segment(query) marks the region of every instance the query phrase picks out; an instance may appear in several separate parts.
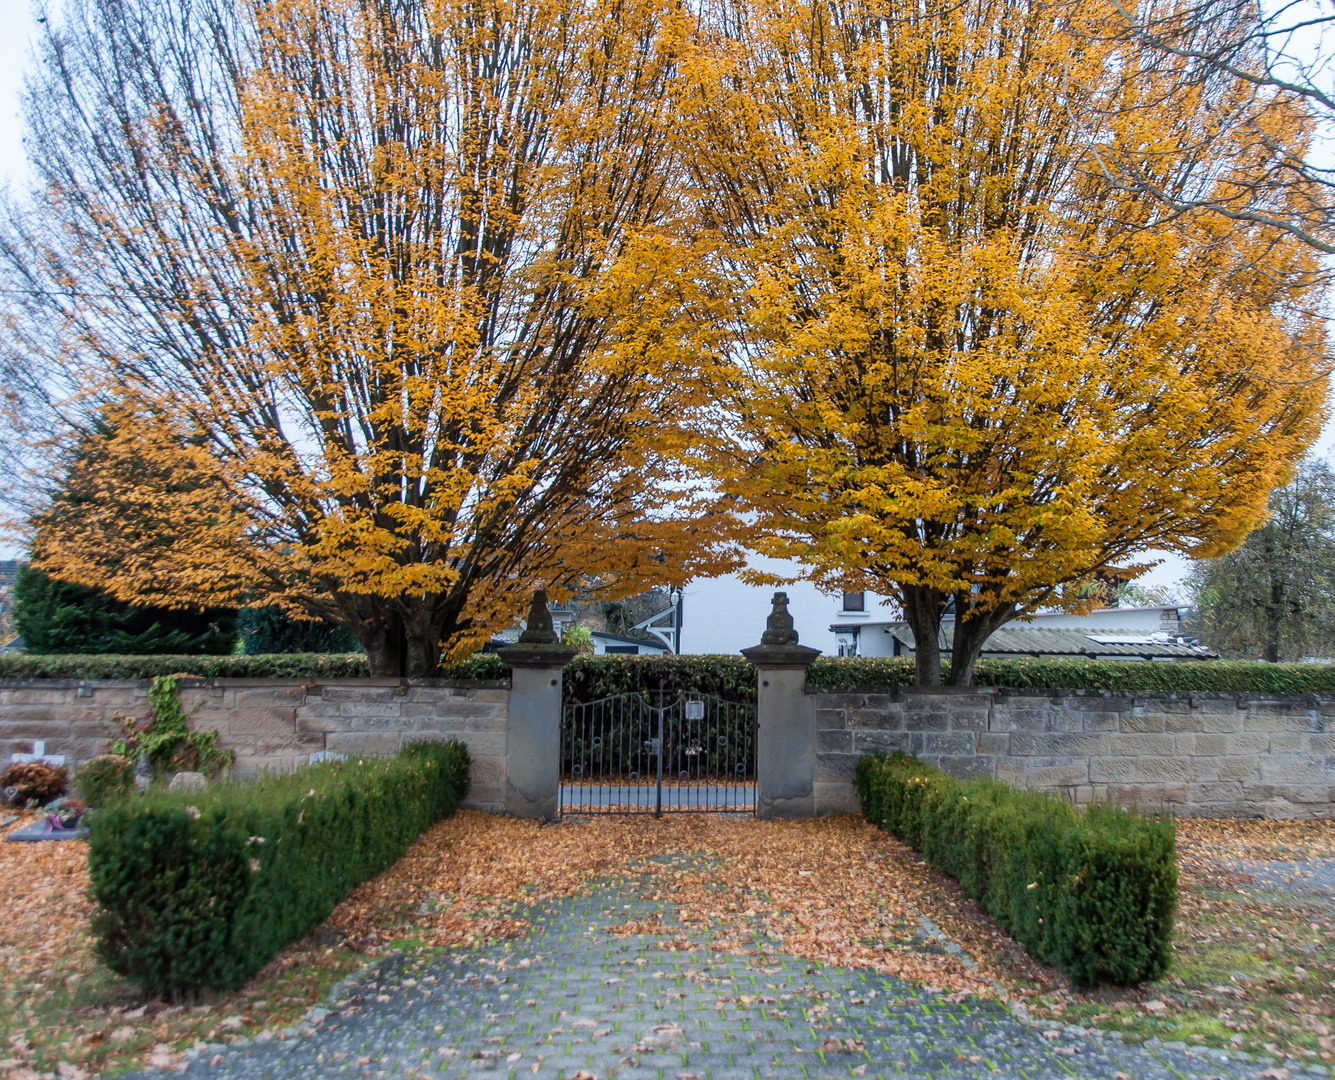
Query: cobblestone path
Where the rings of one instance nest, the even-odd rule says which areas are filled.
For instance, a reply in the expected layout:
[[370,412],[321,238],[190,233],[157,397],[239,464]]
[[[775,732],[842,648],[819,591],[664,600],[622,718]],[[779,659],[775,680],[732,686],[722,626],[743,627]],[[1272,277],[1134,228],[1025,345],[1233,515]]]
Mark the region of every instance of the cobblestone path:
[[[995,1001],[954,1001],[920,986],[863,971],[821,968],[774,950],[760,936],[749,956],[710,953],[697,938],[688,950],[687,931],[672,920],[670,905],[636,900],[634,888],[606,882],[590,894],[527,913],[535,925],[529,937],[472,951],[389,957],[338,988],[335,999],[268,1041],[201,1047],[184,1065],[184,1076],[245,1080],[301,1078],[492,1077],[520,1080],[757,1080],[768,1078],[933,1077],[1123,1080],[1280,1077],[1290,1075],[1267,1062],[1245,1061],[1218,1051],[1125,1045],[1103,1032],[1028,1026]],[[617,936],[608,928],[659,913],[664,918],[662,933]]]

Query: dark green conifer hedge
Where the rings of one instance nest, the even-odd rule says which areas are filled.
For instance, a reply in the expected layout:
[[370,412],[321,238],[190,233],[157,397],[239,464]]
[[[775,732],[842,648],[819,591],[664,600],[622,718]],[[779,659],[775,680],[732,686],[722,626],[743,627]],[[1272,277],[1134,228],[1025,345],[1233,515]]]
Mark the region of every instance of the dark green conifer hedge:
[[206,989],[225,991],[235,988],[263,968],[282,949],[308,935],[354,887],[390,866],[424,830],[453,811],[468,793],[470,756],[460,743],[425,743],[407,747],[395,758],[330,763],[249,782],[216,785],[195,793],[158,793],[114,800],[90,816],[89,870],[98,908],[92,920],[98,951],[111,968],[152,994],[178,997]]
[[1079,985],[1136,983],[1157,978],[1169,966],[1177,883],[1174,830],[1170,822],[1103,805],[1080,811],[1066,802],[1040,793],[1017,790],[989,779],[961,782],[913,758],[898,753],[861,758],[854,777],[864,815],[919,850],[928,862],[956,878],[967,893],[982,904],[1035,958],[1069,973]]

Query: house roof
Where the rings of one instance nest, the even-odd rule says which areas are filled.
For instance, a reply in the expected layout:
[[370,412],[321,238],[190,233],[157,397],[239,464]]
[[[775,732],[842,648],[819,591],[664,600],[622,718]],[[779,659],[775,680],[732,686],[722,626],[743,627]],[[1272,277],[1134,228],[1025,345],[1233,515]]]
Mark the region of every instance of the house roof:
[[591,631],[591,636],[596,639],[600,639],[606,642],[632,644],[649,647],[664,652],[669,652],[667,645],[662,642],[651,639],[633,637],[615,634],[603,631]]
[[[1162,634],[1136,634],[1123,629],[1093,629],[1032,626],[1028,624],[1010,624],[994,632],[984,645],[982,655],[991,657],[1030,656],[1062,657],[1066,656],[1117,657],[1144,659],[1217,659],[1218,655],[1205,649]],[[884,629],[908,649],[914,649],[914,635],[906,623],[887,624]],[[938,634],[942,655],[949,655],[952,643],[950,633],[943,627]]]

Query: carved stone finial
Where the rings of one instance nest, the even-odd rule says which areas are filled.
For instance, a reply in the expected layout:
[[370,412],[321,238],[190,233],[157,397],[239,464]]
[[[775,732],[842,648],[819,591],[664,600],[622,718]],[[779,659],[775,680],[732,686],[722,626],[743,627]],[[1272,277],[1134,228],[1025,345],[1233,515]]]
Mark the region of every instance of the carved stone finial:
[[794,627],[794,620],[788,609],[788,598],[786,592],[776,592],[773,597],[773,608],[767,619],[766,629],[762,636],[761,645],[797,645],[799,637]]
[[527,617],[525,629],[518,639],[521,644],[556,644],[559,640],[555,632],[551,615],[548,609],[545,589],[539,589],[534,592],[530,609]]
[[788,598],[786,592],[776,592],[773,597],[773,605],[760,645],[742,651],[743,656],[760,669],[804,668],[820,655],[820,650],[798,644],[798,634],[795,629],[793,618],[788,609]]

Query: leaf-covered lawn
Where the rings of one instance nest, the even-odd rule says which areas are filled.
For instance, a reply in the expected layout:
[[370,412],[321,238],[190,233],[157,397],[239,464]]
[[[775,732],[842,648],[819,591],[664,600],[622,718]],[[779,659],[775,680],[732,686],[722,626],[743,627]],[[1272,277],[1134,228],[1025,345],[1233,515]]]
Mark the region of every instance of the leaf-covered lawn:
[[1173,969],[1167,978],[1151,986],[1078,995],[1063,993],[1046,995],[1029,1005],[1038,1015],[1059,1016],[1070,1022],[1090,1022],[1142,1036],[1282,1054],[1301,1060],[1335,1061],[1335,905],[1330,900],[1257,883],[1246,868],[1231,868],[1229,864],[1278,860],[1292,862],[1335,857],[1335,821],[1283,822],[1184,819],[1177,822],[1181,887]]
[[[743,950],[757,929],[766,931],[782,949],[820,963],[867,967],[940,987],[943,993],[1005,994],[1038,1015],[1118,1027],[1136,1033],[1230,1045],[1325,1054],[1335,962],[1330,911],[1259,892],[1216,864],[1221,859],[1331,854],[1335,831],[1331,824],[1180,822],[1183,884],[1177,967],[1167,981],[1152,987],[1074,994],[1051,969],[1033,963],[952,880],[928,868],[910,849],[855,816],[799,822],[765,822],[726,817],[612,818],[548,825],[462,811],[429,831],[391,871],[357,889],[314,936],[288,952],[241,992],[187,1003],[146,1002],[96,960],[85,925],[89,907],[84,847],[81,843],[0,844],[7,897],[0,909],[0,1034],[9,1040],[0,1068],[4,1080],[80,1075],[172,1061],[197,1040],[221,1042],[292,1023],[346,973],[391,949],[466,948],[492,938],[524,935],[527,906],[574,893],[591,879],[620,878],[629,894],[672,901],[662,919],[624,925],[625,933],[668,931],[667,948],[686,945],[686,934],[706,936],[715,950]],[[959,944],[978,966],[969,967],[930,938],[924,918]]]

